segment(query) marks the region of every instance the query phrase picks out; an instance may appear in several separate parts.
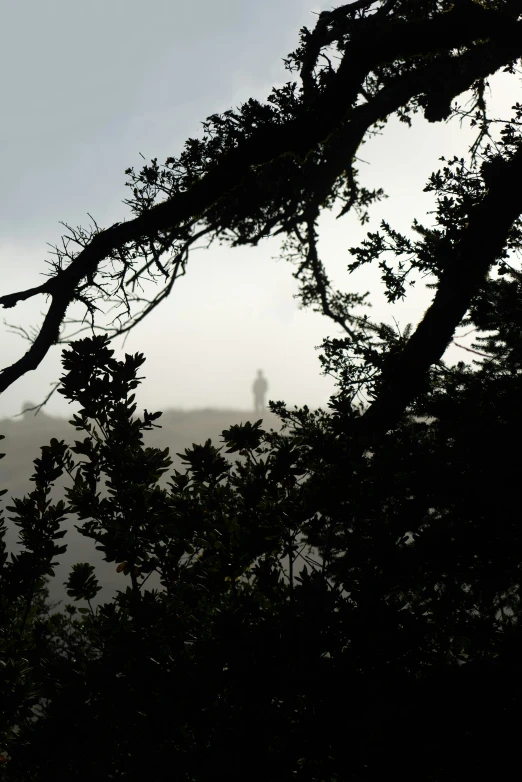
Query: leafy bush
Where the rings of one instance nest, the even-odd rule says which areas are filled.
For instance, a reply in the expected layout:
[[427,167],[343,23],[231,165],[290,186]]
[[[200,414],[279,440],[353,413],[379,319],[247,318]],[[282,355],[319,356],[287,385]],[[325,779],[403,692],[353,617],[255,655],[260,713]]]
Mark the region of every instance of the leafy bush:
[[[518,531],[516,465],[506,447],[520,428],[518,364],[507,374],[503,358],[474,371],[460,364],[420,402],[417,410],[437,417],[430,423],[408,418],[372,452],[353,457],[348,439],[338,437],[339,417],[334,398],[331,413],[277,408],[287,427],[280,433],[263,431],[260,421],[233,426],[222,433],[227,453],[242,457],[232,465],[210,441],[184,451],[185,472],[174,471],[166,489],[158,481],[170,465],[169,452],[144,446],[144,433],[156,424],[158,413],[137,417],[134,396],[143,355],[116,360],[105,336],[76,341],[64,354],[61,394],[82,406],[70,423],[86,436],[70,446],[53,439],[35,462],[34,491],[9,507],[24,549],[10,559],[2,553],[3,735],[8,761],[1,765],[7,779],[161,778],[170,768],[182,780],[210,780],[222,768],[230,779],[377,779],[390,764],[409,778],[442,779],[450,767],[470,771],[478,761],[465,748],[512,732],[519,685],[510,679],[516,667],[521,541]],[[92,564],[77,563],[65,584],[70,597],[83,605],[48,615],[42,605],[42,589],[64,547],[59,545],[62,522],[73,513],[79,518],[78,531],[92,539],[123,580],[115,600],[91,607],[99,587]],[[69,475],[68,506],[51,504],[52,484],[65,472]],[[160,574],[161,590],[147,589],[150,573]],[[492,703],[497,710],[494,724],[487,714]]]

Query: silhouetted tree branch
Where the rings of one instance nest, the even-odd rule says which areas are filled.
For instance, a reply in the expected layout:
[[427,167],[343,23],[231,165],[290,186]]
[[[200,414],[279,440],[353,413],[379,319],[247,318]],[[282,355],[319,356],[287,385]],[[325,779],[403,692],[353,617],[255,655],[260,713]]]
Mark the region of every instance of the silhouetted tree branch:
[[[522,23],[517,21],[522,3],[498,3],[490,9],[475,2],[384,2],[371,14],[369,2],[353,3],[320,15],[314,31],[302,30],[300,48],[287,59],[288,70],[301,70],[302,90],[291,84],[273,91],[266,105],[250,100],[238,111],[208,118],[203,141],[189,140],[179,159],[169,158],[162,168],[155,160],[138,175],[129,169],[134,218],[101,231],[96,225],[90,233],[77,228],[57,252],[53,275],[43,285],[0,297],[1,305],[8,308],[39,294],[50,295],[51,302],[40,331],[27,353],[0,373],[0,392],[40,364],[51,346],[60,340],[68,309],[75,301],[84,303],[93,327],[106,328],[95,320],[96,301],[119,302],[124,312],[108,330],[114,335],[132,328],[169,294],[178,276],[184,273],[190,247],[201,235],[228,241],[233,245],[256,244],[264,235],[292,234],[303,224],[311,239],[309,215],[341,203],[341,215],[353,208],[364,222],[367,208],[384,194],[359,186],[353,162],[365,135],[397,111],[405,120],[420,107],[430,122],[448,118],[452,99],[468,89],[479,90],[483,79],[503,67],[509,70],[522,54]],[[470,213],[468,225],[458,231],[432,306],[404,349],[386,363],[380,383],[381,392],[366,415],[364,426],[374,430],[391,425],[414,397],[430,364],[439,359],[490,267],[498,257],[522,206],[514,196],[520,175],[519,157],[515,152],[508,164],[497,155],[499,177]],[[342,325],[360,317],[334,308],[327,282],[316,288],[323,313]],[[302,272],[308,270],[318,283],[317,251],[305,240]],[[164,286],[152,300],[136,293],[136,286],[145,280],[164,279]],[[320,53],[336,44],[341,62],[335,71],[326,56],[326,65],[318,66]],[[143,308],[137,315],[132,312],[136,304]]]

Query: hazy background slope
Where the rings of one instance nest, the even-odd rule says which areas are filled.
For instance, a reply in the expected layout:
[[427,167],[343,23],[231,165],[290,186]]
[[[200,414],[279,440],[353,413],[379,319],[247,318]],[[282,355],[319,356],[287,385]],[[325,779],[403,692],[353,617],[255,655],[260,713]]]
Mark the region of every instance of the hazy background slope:
[[[7,542],[10,551],[16,546],[17,531],[4,507],[11,505],[11,498],[24,496],[34,488],[30,478],[33,471],[33,460],[39,457],[41,446],[48,444],[53,437],[72,445],[75,439],[83,439],[83,433],[75,431],[66,418],[54,417],[41,412],[36,416],[30,412],[18,418],[0,420],[0,433],[6,437],[0,444],[0,451],[6,454],[0,463],[0,488],[8,490],[2,499],[8,527]],[[163,448],[168,447],[173,461],[172,469],[184,470],[177,455],[195,443],[203,443],[209,437],[216,446],[222,446],[221,432],[232,424],[263,419],[263,429],[280,429],[280,421],[267,410],[263,414],[246,411],[219,409],[208,409],[187,411],[172,409],[165,411],[159,421],[161,427],[145,434],[146,445]],[[103,587],[96,602],[109,599],[117,588],[126,589],[127,577],[116,573],[116,563],[106,563],[95,549],[93,541],[80,535],[74,527],[75,520],[71,518],[66,522],[68,531],[63,541],[68,547],[50,585],[50,593],[53,600],[68,600],[63,585],[73,563],[87,561],[96,565],[98,578]],[[65,498],[62,485],[56,487],[53,499]],[[147,582],[151,587],[160,585],[151,575]]]

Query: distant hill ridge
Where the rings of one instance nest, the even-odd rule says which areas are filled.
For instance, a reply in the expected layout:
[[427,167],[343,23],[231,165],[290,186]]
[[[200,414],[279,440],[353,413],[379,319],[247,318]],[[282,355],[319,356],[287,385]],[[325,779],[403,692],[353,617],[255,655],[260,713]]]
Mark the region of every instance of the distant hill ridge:
[[[33,460],[38,457],[40,447],[47,444],[52,437],[71,443],[82,436],[82,432],[77,432],[69,423],[70,418],[51,416],[42,411],[38,414],[28,413],[15,418],[0,419],[0,433],[6,437],[0,443],[0,451],[7,454],[0,464],[0,488],[7,488],[9,493],[15,495],[21,490],[25,493],[30,487],[30,478]],[[232,424],[263,419],[264,428],[280,429],[280,420],[269,411],[258,413],[250,411],[230,409],[207,408],[191,410],[168,409],[163,412],[161,417],[156,423],[161,427],[145,433],[146,445],[164,448],[169,447],[174,462],[180,464],[175,454],[196,443],[204,443],[209,437],[217,447],[222,444],[221,433]]]

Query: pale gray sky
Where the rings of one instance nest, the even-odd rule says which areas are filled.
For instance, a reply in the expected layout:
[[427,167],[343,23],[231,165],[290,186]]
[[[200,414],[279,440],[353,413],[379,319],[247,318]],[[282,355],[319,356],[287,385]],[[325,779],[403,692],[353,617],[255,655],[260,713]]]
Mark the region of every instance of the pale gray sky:
[[[72,225],[88,225],[90,212],[103,228],[130,214],[121,201],[127,196],[124,169],[142,164],[139,153],[162,160],[180,152],[185,138],[198,135],[206,116],[233,107],[252,96],[264,99],[273,85],[291,79],[281,61],[297,44],[300,26],[314,24],[316,12],[331,7],[330,3],[308,0],[222,0],[191,0],[190,4],[179,0],[22,0],[0,4],[0,68],[2,84],[0,211],[0,263],[3,294],[40,283],[48,247],[61,241],[60,219]],[[292,296],[297,291],[290,266],[276,259],[279,244],[271,240],[255,249],[213,248],[192,253],[186,277],[177,284],[171,297],[129,337],[124,350],[147,355],[140,403],[150,409],[214,407],[251,408],[251,384],[258,368],[263,368],[270,384],[269,396],[293,404],[325,405],[334,387],[332,379],[321,377],[316,344],[336,330],[323,317],[299,310]],[[390,197],[374,211],[371,228],[384,216],[397,228],[407,230],[415,216],[427,224],[432,198],[421,192],[431,171],[439,168],[438,157],[465,154],[473,135],[454,120],[450,125],[429,125],[419,116],[411,129],[395,120],[361,150],[361,182],[369,187],[382,186]],[[389,319],[393,315],[402,325],[418,319],[430,301],[431,292],[418,291],[390,313],[379,290],[377,274],[366,272],[350,279],[344,270],[351,259],[346,248],[361,241],[365,233],[352,217],[337,222],[327,216],[322,237],[323,258],[335,281],[343,287],[372,288],[376,316]],[[28,374],[0,397],[0,417],[17,414],[25,400],[41,401],[58,375],[60,349],[55,349],[37,371]],[[39,322],[46,305],[43,299],[1,312],[3,319],[26,327]],[[11,364],[26,347],[24,341],[3,331],[0,364]],[[520,98],[518,79],[499,77],[498,105],[508,107]],[[47,406],[50,414],[67,414],[66,403],[56,394]]]

